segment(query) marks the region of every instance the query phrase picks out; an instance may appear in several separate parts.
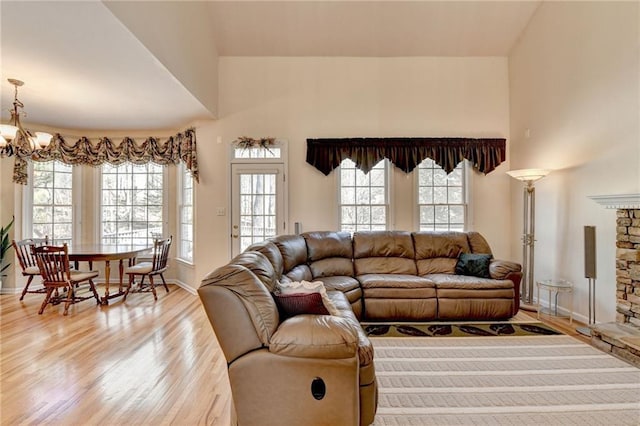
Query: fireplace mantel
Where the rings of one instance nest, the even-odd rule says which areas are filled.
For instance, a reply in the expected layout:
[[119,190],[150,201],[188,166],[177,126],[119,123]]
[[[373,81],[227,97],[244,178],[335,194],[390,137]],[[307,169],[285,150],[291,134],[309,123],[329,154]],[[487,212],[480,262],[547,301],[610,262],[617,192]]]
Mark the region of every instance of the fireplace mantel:
[[587,197],[608,209],[640,209],[640,194],[620,194],[618,195],[607,195],[591,196]]

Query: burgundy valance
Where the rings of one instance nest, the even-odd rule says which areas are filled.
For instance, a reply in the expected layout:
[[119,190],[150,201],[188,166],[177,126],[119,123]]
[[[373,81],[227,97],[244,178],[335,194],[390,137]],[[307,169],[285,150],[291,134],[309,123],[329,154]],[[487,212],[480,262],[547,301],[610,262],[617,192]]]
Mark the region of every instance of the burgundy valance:
[[419,137],[394,137],[390,138],[333,138],[307,139],[307,156],[306,161],[326,175],[341,164],[344,159],[351,159],[361,171],[367,173],[380,161],[386,157],[396,166],[408,174],[426,158],[432,159],[449,174],[461,160],[468,159],[477,170],[485,174],[489,173],[506,159],[506,139],[491,139]]

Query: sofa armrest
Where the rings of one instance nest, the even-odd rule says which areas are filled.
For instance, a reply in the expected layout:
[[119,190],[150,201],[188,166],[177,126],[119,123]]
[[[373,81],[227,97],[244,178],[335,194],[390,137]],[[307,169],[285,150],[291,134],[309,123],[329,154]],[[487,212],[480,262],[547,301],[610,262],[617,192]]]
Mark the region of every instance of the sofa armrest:
[[327,315],[297,315],[282,322],[271,338],[269,348],[271,353],[293,357],[329,359],[340,359],[356,357],[358,345],[358,334],[351,323],[343,318]]
[[490,277],[493,279],[509,279],[508,275],[515,272],[521,272],[522,269],[520,264],[514,262],[502,260],[492,260],[489,267]]

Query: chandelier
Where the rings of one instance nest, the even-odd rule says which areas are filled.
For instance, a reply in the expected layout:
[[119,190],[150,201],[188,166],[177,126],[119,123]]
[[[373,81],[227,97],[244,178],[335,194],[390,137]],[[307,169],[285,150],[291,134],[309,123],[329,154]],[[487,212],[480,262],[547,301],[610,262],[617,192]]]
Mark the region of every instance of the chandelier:
[[18,98],[18,88],[24,84],[22,81],[16,79],[8,78],[9,83],[13,85],[15,90],[14,95],[13,108],[9,109],[11,116],[9,124],[0,124],[0,156],[9,156],[13,154],[14,149],[21,148],[26,148],[27,150],[34,151],[39,148],[46,148],[50,143],[52,139],[52,135],[44,132],[31,132],[23,127],[20,120],[20,116],[26,116],[26,112],[24,112],[24,105]]

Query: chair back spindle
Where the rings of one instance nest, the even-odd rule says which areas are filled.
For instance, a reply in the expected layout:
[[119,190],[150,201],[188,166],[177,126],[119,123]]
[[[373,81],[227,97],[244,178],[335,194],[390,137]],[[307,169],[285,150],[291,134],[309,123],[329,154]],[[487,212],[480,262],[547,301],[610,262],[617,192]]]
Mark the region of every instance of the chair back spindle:
[[169,255],[170,246],[172,241],[172,237],[165,239],[158,239],[154,241],[153,264],[152,270],[155,272],[159,272],[166,269]]
[[22,275],[28,278],[21,295],[20,300],[22,300],[27,293],[44,293],[45,291],[42,287],[35,290],[30,290],[29,288],[34,278],[40,274],[36,259],[33,253],[33,248],[48,244],[48,236],[44,238],[29,238],[18,241],[12,240],[12,244],[22,271]]
[[34,247],[35,255],[41,275],[46,284],[53,285],[65,286],[71,281],[67,243],[62,246],[51,246],[47,245],[39,247]]
[[37,247],[49,244],[48,243],[48,237],[43,238],[31,238],[25,239],[18,241],[13,240],[12,243],[14,247],[18,261],[20,265],[22,270],[24,271],[31,267],[38,267],[37,263],[32,251],[32,247]]

